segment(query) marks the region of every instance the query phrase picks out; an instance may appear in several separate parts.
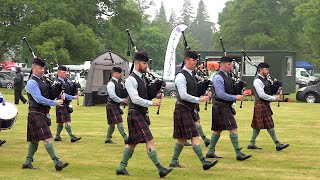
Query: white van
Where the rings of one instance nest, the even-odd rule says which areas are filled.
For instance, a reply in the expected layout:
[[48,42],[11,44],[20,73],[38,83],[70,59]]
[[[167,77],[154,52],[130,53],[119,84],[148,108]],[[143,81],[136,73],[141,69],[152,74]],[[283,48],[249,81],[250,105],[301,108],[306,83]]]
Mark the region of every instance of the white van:
[[302,68],[296,68],[296,78],[307,83],[309,85],[313,84],[313,82],[317,81],[318,78],[310,75],[307,71],[306,69]]

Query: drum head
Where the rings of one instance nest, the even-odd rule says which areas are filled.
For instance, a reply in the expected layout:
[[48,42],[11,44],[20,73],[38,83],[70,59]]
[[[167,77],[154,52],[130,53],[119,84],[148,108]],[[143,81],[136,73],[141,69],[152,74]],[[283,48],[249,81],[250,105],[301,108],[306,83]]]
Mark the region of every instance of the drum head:
[[0,103],[0,119],[4,120],[8,120],[13,119],[16,115],[17,117],[18,111],[18,110],[15,104],[14,104],[10,102],[5,102],[5,105],[2,104],[4,103]]

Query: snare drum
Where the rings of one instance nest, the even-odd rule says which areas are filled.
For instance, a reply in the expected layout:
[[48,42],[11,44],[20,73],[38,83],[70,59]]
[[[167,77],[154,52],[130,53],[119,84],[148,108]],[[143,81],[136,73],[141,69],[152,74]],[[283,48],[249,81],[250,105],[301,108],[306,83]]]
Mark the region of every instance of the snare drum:
[[17,109],[16,105],[10,102],[6,102],[4,103],[0,103],[0,130],[4,130],[11,129],[15,123],[17,118],[18,113],[18,109]]

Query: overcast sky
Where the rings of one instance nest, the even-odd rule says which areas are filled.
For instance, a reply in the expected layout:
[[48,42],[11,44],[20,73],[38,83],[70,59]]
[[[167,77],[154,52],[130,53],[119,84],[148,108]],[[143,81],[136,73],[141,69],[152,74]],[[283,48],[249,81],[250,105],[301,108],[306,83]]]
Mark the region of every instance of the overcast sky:
[[[174,10],[176,15],[180,16],[181,14],[182,7],[184,2],[184,0],[154,0],[156,7],[150,8],[147,13],[153,16],[154,16],[158,10],[159,10],[161,5],[161,1],[164,2],[167,18],[171,17],[170,16],[171,9],[173,9]],[[217,24],[219,11],[220,12],[221,12],[225,5],[225,2],[229,1],[227,0],[203,0],[207,9],[208,13],[210,17],[210,21],[215,23],[216,24]],[[194,15],[196,15],[198,6],[198,4],[200,0],[191,0],[194,10]]]

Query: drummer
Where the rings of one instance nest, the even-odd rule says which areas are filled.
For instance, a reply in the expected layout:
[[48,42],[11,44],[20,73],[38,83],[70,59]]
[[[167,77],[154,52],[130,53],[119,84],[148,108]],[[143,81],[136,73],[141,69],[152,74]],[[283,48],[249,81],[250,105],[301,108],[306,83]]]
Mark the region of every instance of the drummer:
[[[4,97],[2,95],[0,91],[0,103],[4,104],[5,103]],[[0,140],[0,148],[4,144],[6,143],[6,140]],[[1,119],[0,119],[0,125],[1,125]],[[1,131],[1,128],[0,128],[0,131]],[[1,127],[1,126],[0,126]]]

